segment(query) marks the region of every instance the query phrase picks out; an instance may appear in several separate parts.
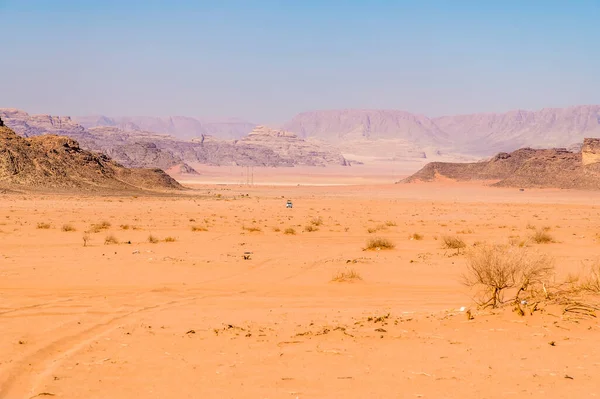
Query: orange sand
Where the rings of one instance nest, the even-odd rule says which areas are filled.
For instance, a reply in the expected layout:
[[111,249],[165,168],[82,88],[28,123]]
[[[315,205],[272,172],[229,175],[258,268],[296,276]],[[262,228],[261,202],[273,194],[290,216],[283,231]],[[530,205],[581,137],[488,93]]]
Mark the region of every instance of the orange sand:
[[[584,398],[597,396],[600,365],[598,320],[567,321],[559,311],[537,312],[522,318],[509,310],[477,313],[470,322],[458,308],[472,306],[471,293],[459,283],[466,259],[441,248],[440,236],[459,235],[470,245],[478,241],[506,243],[510,236],[528,237],[533,232],[525,226],[548,227],[558,243],[531,246],[556,258],[558,280],[598,257],[600,245],[597,241],[600,193],[542,190],[493,189],[477,185],[445,184],[322,187],[292,186],[197,186],[199,190],[174,197],[99,197],[40,195],[1,195],[0,206],[0,398],[29,398],[51,394],[58,398],[322,398]],[[373,235],[388,238],[397,245],[394,250],[369,252],[361,249]],[[335,273],[353,268],[363,281],[331,282]],[[102,220],[110,222],[111,228],[90,234],[89,246],[83,247],[83,232]],[[322,219],[317,231],[303,231],[316,217]],[[104,239],[112,233],[122,243],[105,246]],[[391,225],[371,234],[367,230],[387,223]],[[424,240],[409,240],[412,233],[423,234]],[[71,224],[77,231],[61,231],[63,224]],[[294,209],[285,209],[286,199],[294,200]],[[150,234],[162,241],[153,244],[146,241]],[[51,229],[37,229],[40,222],[50,223]],[[295,228],[297,235],[282,234],[289,227]],[[192,226],[204,227],[208,231],[192,231]],[[250,260],[243,260],[244,252],[251,252]]]

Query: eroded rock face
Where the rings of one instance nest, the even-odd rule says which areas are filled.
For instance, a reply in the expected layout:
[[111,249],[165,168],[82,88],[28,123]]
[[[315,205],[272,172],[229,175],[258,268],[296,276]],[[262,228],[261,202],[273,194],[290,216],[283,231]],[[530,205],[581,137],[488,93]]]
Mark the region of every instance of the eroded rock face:
[[[418,181],[434,181],[440,176],[459,181],[480,180],[492,182],[494,186],[509,187],[528,187],[600,190],[600,162],[583,162],[583,152],[572,152],[564,148],[548,149],[538,149],[524,148],[508,153],[500,153],[488,161],[469,163],[452,163],[436,162],[430,163],[413,175],[400,182],[407,183]],[[588,147],[588,156],[599,160],[600,139],[588,139],[584,145]]]
[[177,182],[159,169],[128,169],[111,160],[108,156],[84,150],[79,146],[78,142],[68,137],[52,135],[43,135],[30,138],[23,138],[7,127],[0,127],[0,182],[3,186],[18,187],[30,189],[84,189],[88,190],[109,189],[123,190],[146,189],[155,190],[183,188]]
[[284,159],[294,164],[316,166],[324,166],[329,164],[342,165],[346,166],[347,162],[339,151],[333,147],[324,143],[316,143],[303,140],[293,133],[269,128],[264,126],[258,126],[244,138],[236,142],[236,146],[250,148],[263,147],[271,150]]
[[581,150],[582,154],[582,159],[583,165],[595,164],[600,162],[600,138],[584,138],[583,146]]

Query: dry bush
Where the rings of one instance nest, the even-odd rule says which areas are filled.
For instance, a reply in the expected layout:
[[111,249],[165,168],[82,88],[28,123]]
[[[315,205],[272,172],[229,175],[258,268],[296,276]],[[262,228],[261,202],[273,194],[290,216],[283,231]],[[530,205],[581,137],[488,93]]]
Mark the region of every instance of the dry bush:
[[75,227],[69,224],[64,224],[61,228],[62,231],[65,232],[71,232],[76,231]]
[[37,229],[50,229],[51,227],[51,225],[49,223],[41,222],[37,224]]
[[462,249],[466,247],[466,243],[460,238],[451,236],[444,236],[443,239],[443,248],[448,249],[456,249],[458,254],[459,252],[460,254],[460,249]]
[[338,282],[345,282],[355,280],[362,280],[362,278],[359,273],[355,270],[354,269],[350,269],[350,270],[341,271],[335,274],[332,279],[331,281]]
[[321,217],[316,217],[318,218],[313,218],[310,220],[310,224],[316,226],[321,226],[323,223],[323,221]]
[[391,227],[397,226],[396,222],[392,221],[386,221],[385,224],[386,226]]
[[307,232],[314,232],[319,230],[318,227],[315,226],[311,224],[304,226],[304,231]]
[[164,241],[165,242],[175,242],[176,240],[176,238],[171,236],[169,236],[165,238]]
[[541,230],[538,230],[532,237],[532,239],[535,243],[540,244],[554,243],[555,241],[553,237],[545,231]]
[[121,227],[120,228],[123,230],[129,230],[131,226],[127,224],[123,224],[119,226]]
[[154,244],[159,242],[160,240],[156,237],[152,235],[149,235],[147,239],[148,242]]
[[477,301],[480,306],[496,308],[502,304],[506,290],[516,290],[514,301],[518,301],[520,292],[531,290],[549,281],[554,271],[552,259],[546,255],[530,253],[527,249],[501,245],[483,245],[474,249],[468,254],[467,263],[467,270],[463,277],[463,282],[466,286],[478,288],[480,297]]
[[207,228],[202,226],[195,225],[190,227],[193,232],[202,231],[208,231],[208,229]]
[[111,227],[111,223],[107,221],[103,221],[97,224],[92,224],[89,231],[95,233],[97,233],[103,230],[105,230]]
[[585,277],[581,283],[581,288],[587,291],[598,293],[600,293],[600,260],[597,260],[590,266],[589,275]]
[[410,238],[408,239],[413,240],[423,240],[424,236],[418,233],[414,233],[408,237]]
[[279,232],[282,230],[278,227],[273,227],[273,231],[275,232]]
[[522,239],[518,236],[511,236],[513,237],[509,237],[509,245],[522,248],[527,246],[527,240],[523,239]]
[[242,229],[249,232],[260,232],[262,231],[260,227],[253,227],[255,226],[247,227],[243,226]]
[[536,228],[533,224],[529,223],[526,225],[526,229],[528,229],[535,230]]
[[376,237],[378,238],[373,238],[367,241],[367,244],[364,250],[382,250],[391,249],[395,248],[395,245],[389,240],[385,238],[384,238]]
[[119,240],[113,235],[112,234],[105,237],[105,239],[104,244],[106,245],[115,244],[119,244]]
[[289,227],[284,230],[284,234],[289,235],[294,235],[296,234],[296,230],[293,228]]

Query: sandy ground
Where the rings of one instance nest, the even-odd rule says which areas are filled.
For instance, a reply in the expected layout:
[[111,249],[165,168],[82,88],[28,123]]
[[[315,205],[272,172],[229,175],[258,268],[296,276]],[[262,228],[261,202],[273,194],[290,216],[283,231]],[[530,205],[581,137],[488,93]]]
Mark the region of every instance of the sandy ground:
[[[583,398],[600,396],[599,322],[593,318],[571,319],[552,307],[522,317],[508,310],[475,311],[470,293],[459,281],[465,269],[465,257],[440,247],[442,235],[458,235],[470,246],[480,241],[507,243],[510,236],[527,239],[535,228],[547,227],[557,243],[530,246],[555,258],[558,279],[577,272],[600,254],[597,238],[600,194],[554,190],[491,189],[477,185],[425,184],[336,187],[279,186],[203,186],[180,197],[95,197],[56,195],[0,195],[0,398],[427,398]],[[374,236],[389,238],[397,247],[387,251],[362,251],[368,239]],[[363,279],[344,282],[331,281],[337,273],[353,270]],[[82,238],[91,225],[105,221],[111,226],[89,234],[86,247]],[[469,321],[460,307],[472,308],[476,318]],[[286,199],[294,200],[294,209],[285,209]],[[409,239],[414,232],[423,235],[422,241]],[[112,235],[119,244],[104,242]],[[66,223],[76,231],[62,231]],[[283,234],[290,227],[296,234]],[[150,235],[159,242],[147,242]]]

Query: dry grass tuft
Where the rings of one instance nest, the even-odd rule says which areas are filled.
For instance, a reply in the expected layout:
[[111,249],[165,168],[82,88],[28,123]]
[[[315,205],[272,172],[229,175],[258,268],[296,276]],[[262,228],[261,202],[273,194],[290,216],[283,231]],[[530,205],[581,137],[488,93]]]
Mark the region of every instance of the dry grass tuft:
[[260,232],[263,230],[260,227],[256,226],[247,227],[243,226],[242,229],[249,232]]
[[460,249],[462,249],[466,247],[466,243],[460,238],[451,236],[445,236],[441,239],[443,239],[443,248],[448,249],[456,249],[458,254],[459,252],[460,254]]
[[149,235],[147,239],[148,242],[154,244],[158,243],[160,240],[156,237],[152,235]]
[[205,227],[203,226],[195,225],[190,227],[193,232],[203,231],[207,231],[209,230]]
[[314,225],[310,224],[304,227],[304,231],[307,232],[315,232],[319,230],[319,228]]
[[286,228],[283,233],[287,235],[296,235],[296,230],[294,228],[288,227],[290,228]]
[[321,217],[316,217],[318,218],[313,218],[310,220],[310,224],[314,226],[321,226],[323,223],[323,221]]
[[90,232],[97,233],[103,230],[109,229],[111,227],[111,223],[107,221],[103,221],[100,223],[96,224],[92,224],[89,230]]
[[341,271],[335,274],[332,279],[331,281],[336,282],[346,282],[356,280],[362,280],[362,278],[359,273],[355,270],[354,269],[350,269],[350,270]]
[[123,230],[129,230],[131,226],[128,224],[122,224],[121,226],[120,224],[120,228]]
[[424,236],[418,233],[415,233],[409,236],[410,241],[411,240],[423,240]]
[[105,237],[105,239],[104,244],[107,245],[115,244],[119,244],[119,240],[113,235],[112,234]]
[[479,297],[477,301],[480,306],[496,308],[504,302],[504,293],[508,290],[516,291],[513,302],[518,303],[519,295],[526,290],[533,291],[538,286],[542,286],[549,281],[554,272],[553,261],[548,255],[530,253],[526,248],[520,248],[503,245],[482,245],[474,249],[468,254],[467,263],[467,271],[463,276],[463,284],[469,287],[475,287],[479,289]]
[[61,228],[62,231],[65,232],[72,232],[76,231],[75,227],[69,224],[64,224]]
[[176,240],[176,238],[171,236],[169,236],[165,238],[164,241],[165,242],[175,242]]
[[555,241],[553,237],[548,233],[547,232],[542,230],[538,230],[532,237],[532,239],[535,243],[540,244],[554,243]]
[[50,229],[51,227],[51,225],[49,223],[41,222],[37,224],[37,229]]
[[378,238],[373,238],[367,241],[366,248],[365,246],[364,250],[387,250],[395,248],[395,245],[389,240],[385,238],[384,238],[376,237]]
[[386,226],[391,227],[397,226],[396,222],[392,221],[386,221],[385,224]]

